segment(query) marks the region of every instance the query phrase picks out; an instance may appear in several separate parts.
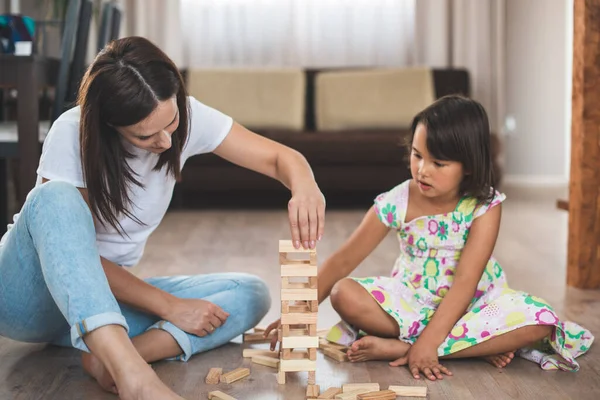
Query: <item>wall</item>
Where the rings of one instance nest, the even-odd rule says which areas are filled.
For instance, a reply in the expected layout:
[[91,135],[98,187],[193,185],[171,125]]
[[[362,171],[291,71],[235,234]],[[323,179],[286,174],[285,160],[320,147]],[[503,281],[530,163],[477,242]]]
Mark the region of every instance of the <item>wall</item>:
[[506,0],[506,33],[507,37],[506,60],[506,114],[514,117],[516,124],[515,132],[508,132],[505,140],[507,181],[531,184],[568,183],[570,140],[570,120],[572,36],[572,0]]

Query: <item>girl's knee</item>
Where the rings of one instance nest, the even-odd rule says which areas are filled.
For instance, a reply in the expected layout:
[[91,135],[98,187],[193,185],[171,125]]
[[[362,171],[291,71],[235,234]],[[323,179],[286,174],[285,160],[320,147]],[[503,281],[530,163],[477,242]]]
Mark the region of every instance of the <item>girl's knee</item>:
[[[73,185],[69,183],[60,181],[49,181],[37,187],[28,195],[28,199],[36,204],[36,208],[44,207],[42,208],[50,207],[54,209],[58,208],[72,212],[76,210],[78,206],[86,206],[85,202],[79,190]],[[84,210],[89,213],[87,205]]]
[[265,282],[265,281],[256,276],[248,274],[236,274],[235,280],[240,284],[237,290],[242,299],[241,300],[252,306],[251,307],[255,316],[260,320],[267,313],[271,306],[271,298],[269,288]]
[[531,325],[523,328],[522,331],[525,336],[525,341],[530,343],[534,343],[539,341],[549,336],[554,332],[555,326],[551,325]]
[[330,296],[332,307],[339,313],[349,312],[352,310],[356,310],[357,303],[357,287],[358,283],[352,279],[346,278],[337,282],[333,287]]

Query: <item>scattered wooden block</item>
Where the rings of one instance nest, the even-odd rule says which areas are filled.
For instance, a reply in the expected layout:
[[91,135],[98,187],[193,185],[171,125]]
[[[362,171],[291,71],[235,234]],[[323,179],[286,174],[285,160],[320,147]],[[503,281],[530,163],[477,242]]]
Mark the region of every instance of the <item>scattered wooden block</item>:
[[269,336],[265,338],[263,333],[262,332],[252,333],[244,333],[243,338],[243,342],[246,343],[270,343],[270,342],[272,338],[276,333],[274,330],[273,333],[269,334]]
[[379,383],[349,383],[351,384],[346,384],[342,385],[342,389],[343,393],[349,392],[355,390],[361,389],[366,390],[370,392],[375,392],[380,390],[380,386]]
[[370,392],[362,394],[357,395],[357,400],[395,400],[397,396],[396,394],[397,393],[392,390],[383,390],[385,391],[380,391]]
[[370,390],[366,389],[358,389],[347,392],[343,392],[335,396],[335,399],[346,400],[356,400],[358,395],[370,392]]
[[224,393],[220,391],[215,391],[208,393],[208,399],[210,400],[214,399],[221,400],[236,400],[235,398]]
[[266,366],[273,368],[277,368],[279,364],[279,359],[277,358],[268,357],[266,356],[256,355],[251,358],[251,362],[258,364]]
[[348,350],[348,346],[346,346],[339,344],[327,341],[328,340],[320,338],[319,343],[319,348],[330,348],[346,352]]
[[205,382],[207,384],[217,384],[220,382],[220,378],[222,373],[222,368],[211,368],[208,373],[206,377]]
[[309,371],[307,381],[309,385],[315,385],[316,383],[316,371]]
[[346,362],[348,361],[348,357],[346,353],[341,351],[329,348],[322,348],[321,350],[324,355],[335,360],[339,362]]
[[334,399],[336,395],[342,393],[342,388],[332,387],[330,388],[329,388],[324,392],[320,395],[319,394],[318,399]]
[[309,384],[307,387],[306,397],[309,399],[315,399],[319,396],[320,392],[320,388],[319,385]]
[[225,383],[229,384],[239,380],[250,375],[250,370],[247,368],[238,368],[234,370],[224,374],[222,374],[220,379],[221,383]]
[[279,359],[279,354],[277,351],[273,351],[261,349],[244,349],[243,352],[243,358],[251,358],[254,356],[259,356],[257,355]]
[[389,386],[388,390],[391,390],[395,392],[397,396],[416,397],[427,397],[427,387],[419,386]]

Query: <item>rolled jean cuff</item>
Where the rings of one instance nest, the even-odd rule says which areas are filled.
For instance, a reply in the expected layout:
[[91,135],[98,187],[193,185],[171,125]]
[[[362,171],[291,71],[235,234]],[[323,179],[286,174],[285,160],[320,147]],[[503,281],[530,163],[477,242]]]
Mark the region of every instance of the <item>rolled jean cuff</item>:
[[192,345],[187,333],[186,333],[171,323],[167,321],[162,320],[149,327],[148,330],[153,329],[160,329],[170,333],[184,353],[175,357],[169,358],[166,360],[171,360],[188,361],[193,354]]
[[90,353],[90,351],[83,339],[85,335],[101,327],[108,325],[120,325],[129,333],[129,327],[124,316],[119,313],[111,312],[98,314],[83,320],[75,324],[71,328],[71,339],[73,347]]

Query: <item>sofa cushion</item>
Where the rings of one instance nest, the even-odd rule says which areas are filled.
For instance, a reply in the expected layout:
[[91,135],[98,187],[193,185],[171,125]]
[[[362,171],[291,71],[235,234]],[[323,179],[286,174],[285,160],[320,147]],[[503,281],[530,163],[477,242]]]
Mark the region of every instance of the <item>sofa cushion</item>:
[[304,128],[305,106],[305,76],[303,70],[287,69],[189,69],[187,78],[188,92],[200,101],[229,115],[242,125],[251,128],[274,128],[294,130],[300,130]]
[[398,69],[383,69],[322,72],[316,78],[315,90],[316,94],[316,114],[317,130],[339,130],[369,128],[397,129],[408,128],[415,114],[433,102],[435,98],[435,92],[431,68],[400,68]]

